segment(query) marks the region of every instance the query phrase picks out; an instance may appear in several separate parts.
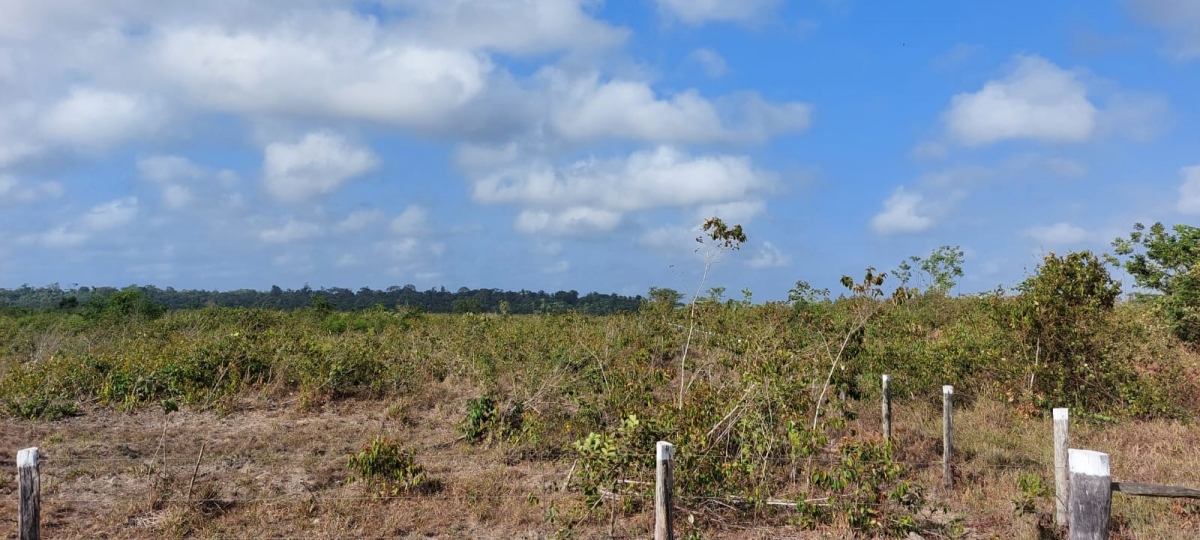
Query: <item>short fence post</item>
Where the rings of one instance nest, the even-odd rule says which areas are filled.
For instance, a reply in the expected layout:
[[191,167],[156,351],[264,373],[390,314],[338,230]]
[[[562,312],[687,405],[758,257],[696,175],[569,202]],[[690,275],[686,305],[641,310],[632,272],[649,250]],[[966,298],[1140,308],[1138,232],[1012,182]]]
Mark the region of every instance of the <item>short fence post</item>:
[[674,445],[664,441],[658,441],[656,448],[657,467],[656,472],[655,501],[655,540],[673,540],[673,465]]
[[19,540],[38,540],[40,536],[40,501],[39,450],[36,446],[20,450],[17,456],[19,496],[18,535]]
[[1067,462],[1067,457],[1069,445],[1069,408],[1053,408],[1053,433],[1056,503],[1056,525],[1063,528],[1068,522],[1069,478],[1069,470]]
[[891,438],[891,414],[890,391],[890,375],[884,373],[882,376],[882,427],[883,435],[886,441],[890,442]]
[[1069,540],[1108,540],[1108,526],[1111,510],[1111,480],[1109,454],[1088,450],[1068,449],[1068,462],[1070,470],[1069,525]]
[[948,490],[953,488],[953,480],[951,466],[953,439],[953,386],[946,384],[943,388],[943,429],[944,433],[943,440],[943,487]]

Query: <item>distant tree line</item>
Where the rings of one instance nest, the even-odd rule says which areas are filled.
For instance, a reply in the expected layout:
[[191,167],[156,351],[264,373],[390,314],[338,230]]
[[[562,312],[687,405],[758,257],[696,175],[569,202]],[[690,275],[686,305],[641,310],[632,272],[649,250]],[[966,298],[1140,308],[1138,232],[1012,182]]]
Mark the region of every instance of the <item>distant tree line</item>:
[[54,308],[71,309],[123,292],[138,291],[156,305],[170,309],[191,309],[209,306],[259,308],[287,310],[310,307],[351,311],[381,306],[387,308],[405,306],[433,313],[478,312],[523,314],[554,313],[569,311],[601,315],[611,314],[622,310],[637,311],[644,298],[592,292],[582,296],[575,290],[550,293],[542,291],[505,291],[497,289],[471,289],[464,287],[452,292],[443,287],[421,291],[412,285],[394,286],[379,291],[364,287],[356,291],[344,288],[329,288],[313,289],[308,286],[295,290],[274,286],[268,291],[242,289],[230,291],[184,290],[151,286],[131,286],[126,288],[74,286],[65,288],[54,284],[44,287],[23,286],[15,289],[0,288],[0,306],[36,309]]

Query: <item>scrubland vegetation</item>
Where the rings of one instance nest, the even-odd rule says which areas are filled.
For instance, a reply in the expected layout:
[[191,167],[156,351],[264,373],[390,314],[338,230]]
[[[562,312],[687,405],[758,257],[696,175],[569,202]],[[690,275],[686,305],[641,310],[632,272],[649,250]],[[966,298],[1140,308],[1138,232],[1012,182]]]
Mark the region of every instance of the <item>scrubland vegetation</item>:
[[[1153,250],[1183,244],[1193,231],[1156,229],[1117,244],[1131,273],[1162,294],[1124,298],[1107,270],[1117,260],[1084,252],[1050,256],[1015,290],[952,296],[962,253],[946,247],[886,275],[869,268],[835,296],[799,281],[786,302],[761,304],[723,299],[720,289],[684,307],[674,291],[655,289],[637,311],[608,315],[427,314],[401,305],[341,312],[324,303],[291,311],[237,308],[162,310],[136,288],[51,310],[7,308],[0,317],[0,404],[11,418],[5,424],[6,451],[39,444],[50,459],[43,472],[54,476],[46,499],[53,537],[416,537],[574,537],[645,536],[651,525],[654,442],[665,439],[677,445],[678,535],[687,538],[831,537],[1054,538],[1049,408],[1072,407],[1074,445],[1110,452],[1118,480],[1197,485],[1200,360],[1193,350],[1196,290],[1190,265]],[[1200,533],[1200,506],[1116,496],[1114,527],[1119,538],[1192,538]],[[940,489],[940,386],[954,384],[958,408],[955,490]],[[881,373],[892,374],[896,413],[893,442],[879,436],[878,381]],[[155,465],[170,429],[175,456],[190,462],[206,444],[212,464],[187,482],[190,466]],[[76,509],[79,492],[103,494],[105,512]],[[137,466],[97,465],[89,459],[119,457],[123,451]],[[299,475],[302,489],[271,484],[276,475]],[[97,478],[124,478],[126,490],[96,488]],[[246,460],[238,467],[219,465],[233,458]]]

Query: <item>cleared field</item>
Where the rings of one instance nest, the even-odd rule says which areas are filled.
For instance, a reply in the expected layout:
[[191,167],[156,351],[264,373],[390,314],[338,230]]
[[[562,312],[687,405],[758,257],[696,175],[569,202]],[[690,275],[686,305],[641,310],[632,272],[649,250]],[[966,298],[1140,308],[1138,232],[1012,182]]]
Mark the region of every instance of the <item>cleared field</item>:
[[[5,456],[30,445],[42,448],[44,535],[57,538],[459,538],[646,537],[652,529],[653,451],[657,439],[676,443],[677,535],[682,538],[847,538],[852,537],[1053,538],[1053,454],[1049,406],[1072,406],[1072,445],[1110,453],[1114,480],[1195,486],[1199,431],[1188,424],[1195,407],[1196,356],[1171,336],[1145,305],[1118,305],[1094,327],[1105,372],[1093,377],[1028,350],[1021,333],[996,321],[1011,300],[927,295],[899,301],[859,296],[798,306],[702,303],[694,315],[669,305],[648,304],[638,313],[601,317],[574,315],[434,315],[379,309],[351,313],[230,309],[171,311],[158,318],[110,312],[12,312],[0,317],[0,335],[9,345],[0,364],[0,392],[8,415],[1,434]],[[1195,503],[1114,495],[1114,525],[1117,538],[1194,538],[1200,531]],[[954,490],[942,490],[940,385],[956,385]],[[878,373],[893,375],[893,443],[880,436]],[[1,520],[16,521],[15,482],[9,477]],[[1057,398],[1052,391],[1066,384],[1078,387]]]

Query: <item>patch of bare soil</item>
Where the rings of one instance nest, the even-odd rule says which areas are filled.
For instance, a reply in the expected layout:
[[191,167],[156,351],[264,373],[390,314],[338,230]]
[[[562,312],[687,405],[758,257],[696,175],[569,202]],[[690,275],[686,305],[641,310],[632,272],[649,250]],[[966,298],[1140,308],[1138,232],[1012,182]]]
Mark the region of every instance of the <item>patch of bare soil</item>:
[[[462,416],[460,390],[448,384],[424,395],[399,401],[342,401],[303,411],[296,398],[242,403],[234,413],[146,411],[126,414],[106,409],[86,410],[84,415],[55,422],[5,421],[0,432],[0,451],[13,470],[17,449],[36,445],[41,449],[42,531],[46,538],[543,538],[564,527],[547,518],[549,505],[570,496],[559,491],[571,463],[518,461],[507,465],[501,449],[470,446],[461,441],[455,427]],[[435,493],[404,493],[382,498],[351,478],[346,457],[380,434],[397,438],[416,451],[416,459],[441,486]],[[0,529],[16,529],[16,475],[0,482]]]

